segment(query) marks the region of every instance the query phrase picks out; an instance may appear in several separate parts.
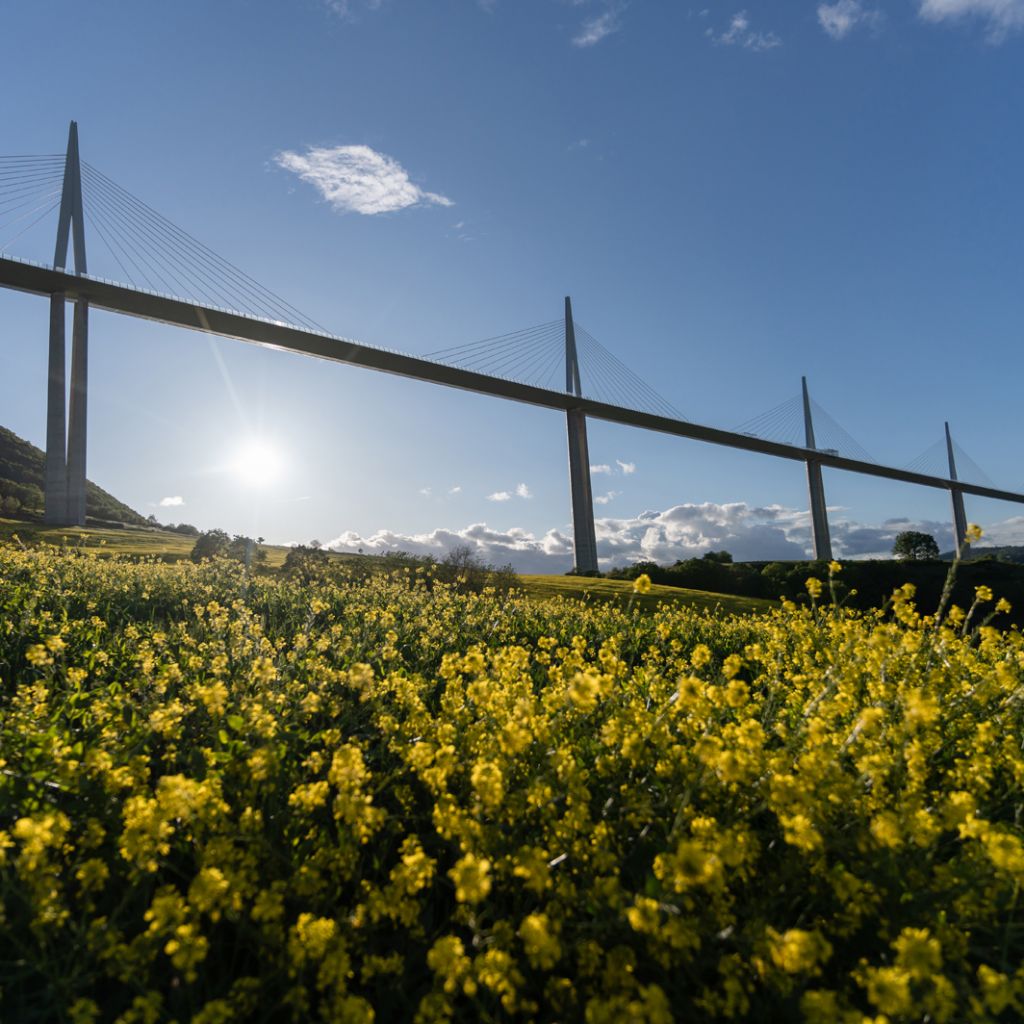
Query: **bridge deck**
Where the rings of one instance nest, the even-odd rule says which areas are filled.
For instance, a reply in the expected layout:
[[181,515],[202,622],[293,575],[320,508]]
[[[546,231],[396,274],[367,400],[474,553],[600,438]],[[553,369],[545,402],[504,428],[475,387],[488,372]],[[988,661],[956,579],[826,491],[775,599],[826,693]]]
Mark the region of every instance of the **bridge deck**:
[[831,468],[940,489],[959,489],[962,493],[1024,504],[1024,494],[868,462],[622,407],[488,375],[366,345],[354,341],[136,289],[127,286],[0,256],[0,286],[44,296],[62,292],[71,300],[82,298],[97,308],[269,347],[316,357],[560,411],[580,410],[588,417],[742,450],[803,462],[810,460]]

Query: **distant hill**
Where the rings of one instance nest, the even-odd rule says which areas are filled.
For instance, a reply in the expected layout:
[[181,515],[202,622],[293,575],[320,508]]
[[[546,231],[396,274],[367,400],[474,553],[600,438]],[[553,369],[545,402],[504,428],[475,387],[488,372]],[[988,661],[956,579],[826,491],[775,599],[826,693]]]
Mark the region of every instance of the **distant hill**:
[[[1008,546],[972,547],[964,560],[969,561],[976,561],[986,559],[990,559],[1002,562],[1018,564],[1024,564],[1024,546]],[[940,558],[945,561],[953,561],[953,552],[942,553]]]
[[[43,451],[5,428],[0,427],[0,515],[34,519],[42,516],[44,504],[44,480],[45,458]],[[148,522],[145,518],[93,483],[87,481],[87,518],[92,521],[143,526]]]

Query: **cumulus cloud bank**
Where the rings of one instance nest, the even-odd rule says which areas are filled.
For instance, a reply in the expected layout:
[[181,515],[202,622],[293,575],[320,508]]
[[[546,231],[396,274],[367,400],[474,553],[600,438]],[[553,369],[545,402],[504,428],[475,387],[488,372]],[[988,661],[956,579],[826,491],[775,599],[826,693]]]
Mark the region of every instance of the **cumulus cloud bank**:
[[292,151],[282,151],[275,155],[274,162],[315,187],[335,211],[370,215],[391,212],[418,205],[453,206],[452,200],[440,194],[425,191],[415,184],[398,161],[365,145],[310,147],[302,154]]
[[161,499],[159,503],[159,507],[179,507],[185,504],[184,498],[181,496],[169,496]]
[[[711,550],[728,550],[738,560],[790,560],[810,557],[812,549],[808,511],[780,506],[754,506],[737,501],[733,503],[679,504],[663,511],[650,510],[625,518],[601,517],[595,521],[599,561],[602,569],[648,559],[666,565],[680,559],[697,557]],[[440,557],[456,545],[468,544],[482,559],[493,564],[511,563],[519,572],[558,573],[571,569],[573,562],[573,541],[567,527],[540,534],[517,528],[500,532],[480,522],[463,528],[441,528],[420,534],[381,530],[367,537],[349,530],[328,543],[333,550],[378,553],[397,549]],[[845,519],[840,509],[832,509],[830,527],[835,555],[845,558],[889,555],[896,535],[903,530],[918,530],[934,535],[942,551],[951,549],[953,542],[950,522],[893,518],[875,526]],[[984,540],[991,544],[1024,543],[1024,515],[989,527]]]

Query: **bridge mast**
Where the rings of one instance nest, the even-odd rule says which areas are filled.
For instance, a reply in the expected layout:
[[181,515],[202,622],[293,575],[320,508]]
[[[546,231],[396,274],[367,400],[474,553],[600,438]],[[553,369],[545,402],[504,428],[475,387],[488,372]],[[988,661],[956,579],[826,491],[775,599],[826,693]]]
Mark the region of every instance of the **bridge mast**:
[[[80,297],[74,300],[70,408],[67,416],[65,380],[66,354],[65,325],[65,293],[51,294],[45,478],[45,522],[57,525],[84,525],[86,513],[86,466],[88,343],[88,302]],[[67,260],[69,240],[73,238],[73,260],[75,274],[87,273],[77,122],[71,121],[69,130],[55,252],[53,265],[56,270],[64,270]],[[68,418],[71,431],[66,435]]]
[[[812,534],[815,560],[832,561],[832,552],[820,461],[808,456],[807,466]],[[805,447],[809,450],[816,450],[808,387],[806,377],[802,377],[802,390],[805,432]]]
[[[567,409],[569,469],[574,538],[575,568],[577,572],[590,572],[598,570],[589,456],[585,414],[580,409]],[[566,296],[565,303],[566,393],[582,398],[581,383],[570,297]]]
[[955,485],[958,479],[954,456],[954,452],[949,423],[945,422],[945,433],[949,471],[949,478],[953,483],[950,490],[952,505],[956,551],[962,553],[966,538],[967,523],[962,489]]

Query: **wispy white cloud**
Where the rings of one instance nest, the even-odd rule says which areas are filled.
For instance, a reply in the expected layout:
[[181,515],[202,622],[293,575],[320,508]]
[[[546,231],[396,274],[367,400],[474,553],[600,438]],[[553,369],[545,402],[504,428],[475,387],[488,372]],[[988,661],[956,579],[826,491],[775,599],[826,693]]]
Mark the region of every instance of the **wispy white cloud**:
[[162,498],[159,503],[159,506],[164,508],[173,507],[180,507],[185,505],[185,501],[183,497],[179,495]]
[[497,491],[487,495],[487,500],[495,502],[505,502],[511,500],[514,496],[523,499],[532,499],[533,494],[530,488],[526,483],[520,481],[513,490],[505,490]]
[[595,504],[602,505],[606,505],[622,494],[620,491],[611,490],[602,495],[595,495],[594,500]]
[[449,489],[448,494],[453,496],[461,493],[462,489],[462,485],[454,485]]
[[440,194],[426,191],[414,183],[398,161],[365,145],[310,147],[303,153],[283,150],[274,156],[275,163],[315,187],[335,211],[370,215],[391,212],[418,205],[453,206],[452,200]]
[[617,459],[616,462],[622,473],[626,475],[631,475],[635,473],[636,469],[636,464],[632,462],[627,462]]
[[719,45],[736,46],[756,52],[762,52],[781,46],[783,40],[774,32],[761,32],[752,30],[749,15],[743,10],[733,14],[727,29],[717,34],[709,28],[706,34]]
[[621,26],[619,9],[612,7],[597,16],[585,20],[576,36],[572,40],[573,45],[580,48],[586,48],[597,44],[610,35],[618,31]]
[[612,467],[608,464],[598,464],[596,465],[591,465],[590,470],[592,474],[612,474]]
[[919,14],[922,19],[932,22],[953,21],[969,18],[981,19],[986,26],[988,39],[994,43],[1001,42],[1012,31],[1024,29],[1024,0],[919,0]]
[[350,20],[355,16],[357,9],[364,8],[372,11],[377,10],[382,6],[383,0],[325,0],[325,5],[329,11],[343,19]]
[[432,488],[428,486],[419,489],[418,493],[423,496],[428,497],[432,494]]
[[880,11],[865,8],[859,0],[837,0],[833,3],[820,3],[817,9],[818,21],[823,30],[834,39],[842,39],[859,26],[877,26],[881,19]]

